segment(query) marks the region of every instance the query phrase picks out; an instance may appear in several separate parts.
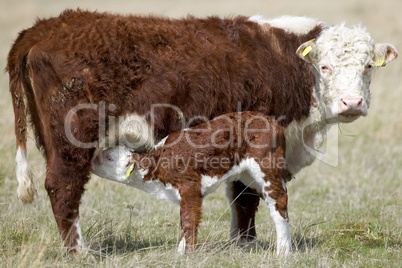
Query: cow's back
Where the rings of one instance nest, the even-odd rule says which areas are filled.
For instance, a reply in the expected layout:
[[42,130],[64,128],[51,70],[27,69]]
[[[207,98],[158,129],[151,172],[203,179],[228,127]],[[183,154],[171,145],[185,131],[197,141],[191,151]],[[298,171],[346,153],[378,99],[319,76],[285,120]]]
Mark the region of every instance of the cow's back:
[[[114,104],[113,109],[106,109],[106,118],[132,113],[142,115],[151,112],[154,104],[168,104],[177,107],[183,114],[178,113],[172,106],[158,106],[154,110],[154,129],[156,140],[187,126],[182,123],[196,116],[203,116],[209,119],[221,114],[240,110],[255,110],[281,118],[280,124],[286,125],[291,121],[308,114],[311,100],[311,90],[314,84],[312,74],[296,56],[295,51],[299,44],[319,33],[319,26],[306,36],[295,36],[277,28],[267,30],[245,17],[237,17],[230,19],[222,19],[214,17],[203,19],[189,17],[182,19],[173,19],[150,16],[125,16],[71,10],[65,12],[58,17],[40,21],[26,32],[36,32],[42,39],[32,48],[41,52],[44,58],[48,59],[60,84],[58,90],[74,81],[80,81],[83,85],[78,98],[88,102],[97,104],[103,101],[107,104]],[[194,120],[190,126],[200,123]]]

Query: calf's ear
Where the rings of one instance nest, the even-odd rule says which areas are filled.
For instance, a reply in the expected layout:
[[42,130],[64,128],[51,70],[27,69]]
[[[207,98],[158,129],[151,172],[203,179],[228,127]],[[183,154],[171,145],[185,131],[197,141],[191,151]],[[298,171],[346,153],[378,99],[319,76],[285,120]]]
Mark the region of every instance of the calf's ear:
[[315,50],[316,46],[313,39],[300,45],[296,52],[297,55],[302,59],[308,63],[313,63],[313,57],[315,53]]
[[378,43],[374,45],[374,63],[376,67],[382,67],[387,66],[385,65],[398,57],[398,53],[394,46],[390,44],[384,43]]

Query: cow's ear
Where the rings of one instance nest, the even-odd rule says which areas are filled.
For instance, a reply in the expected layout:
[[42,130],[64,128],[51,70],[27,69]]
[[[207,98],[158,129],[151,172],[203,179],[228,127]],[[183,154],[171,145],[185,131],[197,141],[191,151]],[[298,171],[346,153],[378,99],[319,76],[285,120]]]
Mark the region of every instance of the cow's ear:
[[393,45],[384,43],[385,44],[379,43],[378,43],[374,45],[374,63],[376,67],[384,67],[385,65],[398,57],[398,53],[394,46]]
[[308,41],[299,46],[299,47],[296,52],[297,55],[302,59],[311,64],[313,61],[313,55],[315,54],[315,50],[316,44],[315,46],[314,40],[309,40],[311,41]]

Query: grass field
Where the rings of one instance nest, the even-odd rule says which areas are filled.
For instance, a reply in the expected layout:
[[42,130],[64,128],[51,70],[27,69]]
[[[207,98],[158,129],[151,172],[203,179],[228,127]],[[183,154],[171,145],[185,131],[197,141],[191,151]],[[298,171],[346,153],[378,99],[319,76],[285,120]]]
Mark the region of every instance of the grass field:
[[[17,200],[16,191],[17,184],[14,173],[15,147],[13,117],[7,74],[0,74],[0,111],[1,117],[0,160],[0,266],[5,267],[99,267],[266,267],[270,266],[301,267],[402,267],[402,106],[402,60],[398,59],[379,71],[371,84],[372,102],[368,117],[359,120],[351,125],[339,125],[339,163],[335,168],[318,161],[298,174],[288,185],[290,207],[289,211],[294,251],[287,259],[280,259],[274,254],[275,230],[267,207],[261,204],[257,217],[257,230],[259,237],[259,249],[251,252],[239,249],[228,242],[229,232],[229,212],[223,186],[208,197],[204,203],[203,222],[199,230],[198,251],[183,257],[176,253],[179,234],[179,208],[131,188],[94,177],[88,184],[81,208],[81,225],[90,252],[82,257],[73,258],[66,256],[59,237],[47,195],[43,186],[45,174],[44,162],[31,137],[29,141],[29,160],[35,174],[38,187],[38,196],[32,205],[23,205]],[[170,1],[99,1],[3,0],[0,4],[0,67],[5,68],[8,50],[19,31],[32,25],[36,17],[46,17],[56,15],[66,7],[127,13],[149,13],[180,17],[190,14],[201,16],[211,15],[260,14],[269,17],[285,14],[311,16],[330,23],[339,23],[344,21],[349,25],[360,23],[366,26],[376,41],[392,43],[402,53],[402,0],[368,1],[364,0],[312,1],[252,1],[216,1],[205,0],[197,2],[176,0]]]

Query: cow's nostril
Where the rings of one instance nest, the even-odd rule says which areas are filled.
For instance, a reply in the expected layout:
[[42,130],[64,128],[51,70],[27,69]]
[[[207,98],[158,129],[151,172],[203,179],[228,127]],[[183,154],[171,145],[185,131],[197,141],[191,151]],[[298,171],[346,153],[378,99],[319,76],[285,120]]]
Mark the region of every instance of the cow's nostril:
[[339,101],[339,105],[340,111],[341,113],[349,109],[349,105],[348,101],[342,98]]
[[362,109],[364,105],[364,102],[362,97],[358,103],[357,108]]

